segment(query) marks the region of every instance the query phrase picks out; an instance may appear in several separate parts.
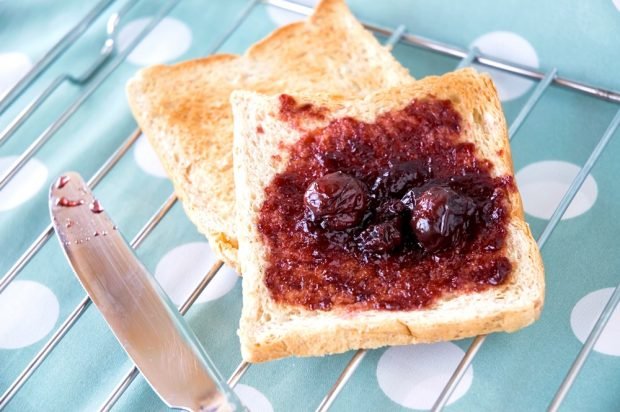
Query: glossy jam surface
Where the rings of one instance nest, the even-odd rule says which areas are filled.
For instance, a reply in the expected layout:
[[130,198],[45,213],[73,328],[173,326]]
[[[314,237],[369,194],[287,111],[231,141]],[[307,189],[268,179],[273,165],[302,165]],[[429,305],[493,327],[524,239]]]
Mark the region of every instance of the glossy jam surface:
[[84,204],[84,201],[81,199],[75,200],[69,199],[63,196],[57,199],[56,202],[57,205],[63,207],[75,207]]
[[59,177],[56,182],[55,185],[57,189],[62,189],[70,180],[71,179],[67,176],[63,175]]
[[[289,149],[291,156],[287,168],[275,177],[265,191],[265,198],[257,224],[268,249],[265,282],[275,301],[328,311],[337,306],[353,309],[410,310],[429,306],[441,295],[477,291],[504,283],[511,271],[511,263],[503,256],[508,210],[507,194],[515,188],[511,177],[490,177],[491,163],[476,156],[473,144],[458,142],[462,120],[449,102],[429,98],[412,102],[404,109],[383,114],[372,124],[349,118],[334,120],[326,127],[310,132]],[[288,122],[292,113],[321,113],[321,109],[299,105],[288,96],[281,97],[281,118]]]
[[89,207],[92,212],[96,214],[102,213],[104,210],[104,209],[101,204],[97,199],[94,199],[91,203]]

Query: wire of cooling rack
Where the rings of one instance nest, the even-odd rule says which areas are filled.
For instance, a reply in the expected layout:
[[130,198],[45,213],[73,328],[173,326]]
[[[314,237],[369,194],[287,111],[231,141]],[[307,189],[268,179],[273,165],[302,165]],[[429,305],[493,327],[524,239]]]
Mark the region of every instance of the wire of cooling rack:
[[[0,409],[10,401],[66,334],[76,323],[90,305],[90,300],[87,295],[76,307],[5,392],[0,397]],[[51,225],[49,225],[0,281],[0,294],[21,271],[42,247],[51,236],[53,232]],[[92,190],[129,149],[141,134],[140,130],[138,129],[129,136],[125,142],[104,164],[87,183]],[[136,249],[152,231],[177,201],[176,195],[172,194],[149,220],[130,244]],[[221,47],[226,40],[230,37],[259,1],[253,0],[243,9],[231,26],[213,45],[207,54],[211,54]],[[202,290],[206,287],[212,278],[222,265],[222,262],[217,262],[190,296],[180,310],[182,314],[188,310]],[[134,367],[119,384],[111,397],[106,403],[112,406],[137,375],[137,369]],[[108,19],[108,41],[114,33],[119,17]],[[171,9],[161,11],[168,13]],[[110,22],[114,22],[113,28]],[[133,48],[133,44],[127,47]]]
[[480,50],[476,47],[472,47],[469,51],[466,56],[463,57],[457,66],[457,69],[463,68],[468,66],[479,56],[480,52]]
[[[364,23],[365,27],[377,34],[388,36],[386,46],[390,48],[399,42],[461,59],[459,67],[476,63],[535,80],[540,81],[510,127],[510,136],[513,136],[551,84],[587,94],[611,102],[620,103],[620,93],[559,76],[556,69],[546,72],[482,54],[477,48],[469,50],[408,33],[403,25],[394,30]],[[559,222],[561,217],[620,124],[620,109],[590,156],[571,184],[539,239],[539,247],[543,246]],[[91,304],[86,296],[0,399],[0,409],[9,401]],[[620,285],[613,294],[552,402],[550,409],[555,410],[566,394],[597,339],[620,300]],[[44,69],[60,55],[68,45],[62,43],[64,38],[35,66],[31,72],[0,100],[0,113],[32,83]],[[41,145],[69,118],[112,72],[144,36],[139,36],[115,61],[106,71],[93,78],[93,82],[65,113],[51,126],[52,130]],[[475,338],[436,402],[433,410],[441,410],[484,342],[485,336]],[[0,294],[19,273],[51,236],[52,230],[48,226],[0,281]],[[327,410],[363,360],[367,350],[360,350],[352,358],[319,406],[318,411]],[[128,150],[141,133],[137,129],[101,167],[88,183],[91,188],[97,185]],[[164,217],[177,200],[172,194],[134,238],[131,246],[138,247]],[[222,262],[216,262],[180,309],[182,313],[186,312],[222,266]],[[108,410],[129,386],[138,373],[134,367],[117,386],[101,409]],[[309,15],[313,9],[287,0],[263,0],[262,3],[304,15]],[[254,0],[245,7],[231,27],[216,43],[210,53],[218,49],[242,23],[258,1]],[[113,1],[101,1],[84,19],[82,23],[89,25]],[[243,361],[227,381],[232,387],[239,381],[250,365]],[[175,6],[176,0],[162,7],[160,20]],[[86,29],[78,25],[67,35],[78,36]],[[108,41],[114,34],[116,22],[108,26]],[[7,174],[0,181],[0,187],[8,181],[12,177]],[[105,46],[99,59],[103,62],[107,60],[104,56]],[[84,81],[88,81],[99,69],[95,69]],[[145,31],[144,35],[155,26],[154,22]],[[52,56],[45,62],[47,55]]]
[[[544,71],[479,52],[475,59],[478,64],[491,68],[495,68],[513,74],[534,80],[541,80],[545,75]],[[403,44],[414,46],[449,56],[462,59],[467,57],[471,51],[466,48],[441,42],[436,40],[408,33],[404,33],[400,39]],[[576,80],[558,76],[552,80],[558,86],[577,91],[611,102],[620,103],[620,91],[611,90],[595,86]],[[313,8],[287,0],[262,0],[263,3],[306,16],[312,13]],[[392,35],[394,30],[362,21],[364,27],[376,34],[388,37]]]
[[586,359],[592,351],[598,339],[602,333],[606,325],[614,312],[614,308],[620,303],[620,283],[615,289],[607,303],[601,315],[596,322],[592,330],[575,360],[565,377],[560,387],[557,391],[548,409],[549,412],[556,412],[572,386],[578,374],[585,363]]
[[133,50],[178,3],[179,0],[169,0],[160,10],[138,34],[110,65],[103,69],[95,79],[85,87],[84,91],[80,95],[48,128],[35,139],[32,143],[17,159],[0,178],[0,190],[6,186],[9,182],[34,155],[44,146],[56,133],[77,111],[84,103],[103,83],[125,59]]
[[[77,99],[41,134],[35,139],[32,143],[4,173],[0,177],[0,190],[6,186],[9,182],[17,173],[43,146],[73,115],[84,103],[103,83],[125,59],[133,50],[178,3],[180,0],[168,0],[149,22],[127,46],[109,65],[102,69],[96,77],[90,82],[87,85]],[[102,59],[99,63],[103,64]]]
[[[89,84],[72,105],[68,108],[18,157],[17,161],[10,166],[7,172],[0,177],[0,190],[4,187],[33,155],[73,116],[82,105],[103,83],[149,32],[178,4],[178,0],[170,0],[164,4],[149,22],[127,46],[125,50],[119,54],[112,64]],[[0,281],[0,291],[1,293],[36,253],[45,243],[51,234],[51,224],[35,241],[4,276]],[[46,68],[42,66],[42,68],[37,70],[43,71]]]
[[102,0],[95,5],[86,15],[86,16],[71,29],[54,45],[49,50],[17,83],[0,97],[0,116],[41,74],[71,46],[115,0]]
[[127,2],[118,12],[111,14],[107,21],[106,28],[106,39],[97,59],[79,76],[75,76],[65,73],[58,76],[42,91],[30,102],[22,110],[0,134],[0,146],[4,144],[28,119],[32,115],[63,83],[68,82],[74,85],[81,86],[89,82],[97,72],[103,68],[105,64],[111,57],[115,51],[117,30],[122,17],[127,13],[136,5],[138,1],[135,0]]

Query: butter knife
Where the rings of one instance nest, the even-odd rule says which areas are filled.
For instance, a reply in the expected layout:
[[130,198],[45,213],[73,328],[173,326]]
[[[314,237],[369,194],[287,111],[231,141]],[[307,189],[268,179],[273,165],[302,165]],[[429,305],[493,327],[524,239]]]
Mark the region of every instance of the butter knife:
[[143,266],[79,174],[70,172],[62,176],[50,187],[49,204],[52,222],[65,254],[77,277],[95,305],[100,311],[123,348],[155,391],[168,406],[191,411],[237,411],[246,410],[232,390],[228,387],[203,349],[194,334],[150,273]]

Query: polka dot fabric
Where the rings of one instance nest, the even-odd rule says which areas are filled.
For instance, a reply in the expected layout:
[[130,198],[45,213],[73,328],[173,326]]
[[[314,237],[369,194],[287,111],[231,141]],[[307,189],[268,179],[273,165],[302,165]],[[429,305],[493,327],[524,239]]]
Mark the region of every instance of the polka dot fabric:
[[[538,57],[534,48],[526,39],[516,33],[503,31],[495,31],[483,35],[474,40],[470,46],[478,48],[482,53],[491,55],[499,58],[510,59],[515,62],[531,67],[538,68]],[[496,85],[501,101],[509,101],[518,98],[526,94],[533,84],[532,81],[514,76],[496,69],[488,69],[482,66],[476,64],[475,66],[478,70],[488,72],[492,77]]]
[[[181,245],[167,252],[160,260],[155,271],[155,277],[171,298],[174,303],[180,306],[189,296],[217,260],[206,242],[195,242]],[[202,303],[220,298],[232,290],[240,276],[226,266],[217,274],[197,300],[198,303]]]
[[[543,161],[530,164],[517,172],[516,178],[523,200],[526,213],[539,218],[546,219],[550,218],[580,170],[580,166],[562,161]],[[589,175],[561,219],[569,219],[586,213],[595,203],[598,195],[598,187],[594,178]]]
[[[606,302],[610,299],[613,292],[613,288],[606,288],[591,292],[581,298],[574,307],[571,313],[571,328],[578,340],[583,343],[587,338],[595,324],[596,320],[600,317]],[[609,322],[602,333],[594,348],[597,352],[613,356],[620,356],[620,324],[620,308],[617,307],[613,313]]]
[[29,71],[32,65],[29,57],[23,53],[15,52],[9,52],[5,53],[0,53],[0,96],[2,96],[12,88],[18,81],[22,77]]
[[[393,401],[403,406],[413,409],[430,409],[446,384],[465,353],[461,348],[449,341],[435,344],[423,344],[389,348],[382,354],[377,366],[377,380],[382,391]],[[456,401],[468,392],[473,379],[473,370],[469,368],[448,403],[450,404]]]
[[[620,193],[616,180],[620,173],[620,131],[616,135],[587,178],[543,250],[547,279],[547,298],[542,317],[535,325],[516,333],[490,335],[447,404],[450,411],[500,410],[505,411],[545,410],[619,280],[620,255],[615,248],[620,227]],[[4,275],[48,224],[47,188],[64,170],[76,170],[88,179],[135,128],[124,97],[124,84],[137,69],[154,64],[168,64],[205,54],[231,26],[246,1],[208,2],[187,0],[177,5],[135,49],[102,86],[0,192],[0,276]],[[534,10],[516,0],[501,2],[411,2],[400,0],[388,3],[351,0],[350,6],[361,19],[392,28],[404,23],[410,32],[481,51],[545,71],[558,66],[560,74],[620,91],[620,48],[620,3],[616,0],[596,2],[540,0]],[[619,107],[552,86],[545,94],[511,142],[517,182],[523,197],[525,214],[536,238],[542,233],[554,210]],[[96,310],[91,307],[7,406],[6,411],[63,410],[97,410],[131,365]],[[53,238],[0,296],[0,394],[4,391],[82,300],[85,295]],[[470,340],[370,350],[331,408],[335,411],[428,411],[468,348]],[[34,0],[27,11],[15,2],[0,1],[0,96],[7,92],[93,5],[75,0],[52,3]],[[314,410],[353,354],[349,353],[321,358],[290,359],[253,366],[234,389],[251,412]],[[148,140],[142,136],[94,191],[127,239],[132,239],[172,193],[172,187]],[[178,202],[137,250],[137,254],[176,304],[181,305],[217,260],[206,241],[186,218]],[[241,281],[234,271],[224,265],[185,317],[224,376],[230,376],[241,360],[236,332],[241,309]],[[616,309],[564,405],[565,410],[617,411],[620,395],[613,384],[620,374],[620,309]],[[106,19],[102,17],[70,50],[0,117],[0,135],[18,113],[62,71],[77,74],[94,61],[102,45]],[[18,157],[84,89],[67,85],[52,95],[40,111],[0,148],[0,176]],[[276,27],[298,19],[296,14],[259,4],[236,33],[222,46],[222,52],[239,53]],[[476,65],[495,80],[508,121],[513,121],[535,88],[537,82]],[[459,62],[400,44],[392,52],[417,78],[453,70]],[[140,2],[119,22],[118,51],[124,51],[155,14],[163,2]],[[142,379],[136,380],[115,406],[118,411],[168,410]]]
[[[0,189],[0,212],[11,210],[26,202],[37,194],[42,188],[48,177],[48,170],[42,162],[34,158],[27,163],[3,189]],[[18,156],[8,156],[6,157],[0,157],[0,174],[4,175],[13,165],[18,160]]]
[[[169,18],[164,18],[141,42],[129,55],[127,60],[136,65],[142,66],[166,63],[177,58],[185,53],[190,47],[192,40],[191,32],[187,25],[177,19]],[[141,18],[129,22],[120,30],[118,40],[120,50],[124,50],[138,35],[149,23],[149,18]]]
[[154,150],[145,136],[143,134],[137,141],[133,152],[135,161],[139,168],[150,175],[162,178],[166,178],[166,173],[157,156]]
[[39,282],[16,280],[0,295],[0,349],[17,349],[27,347],[44,338],[57,323],[59,312],[59,303],[53,292]]
[[255,388],[247,385],[242,384],[238,384],[234,390],[239,397],[243,404],[248,408],[250,412],[273,412],[273,408],[269,400],[259,391]]

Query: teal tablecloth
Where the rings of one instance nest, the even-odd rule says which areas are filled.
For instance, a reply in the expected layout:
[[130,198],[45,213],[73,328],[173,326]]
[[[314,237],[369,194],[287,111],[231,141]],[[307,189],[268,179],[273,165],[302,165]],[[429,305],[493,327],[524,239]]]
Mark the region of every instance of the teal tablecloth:
[[[619,282],[620,186],[620,135],[618,131],[543,251],[548,283],[546,307],[539,322],[519,333],[490,335],[447,409],[456,411],[499,410],[510,411],[543,410],[550,401],[611,290]],[[478,45],[482,50],[547,70],[558,66],[560,74],[620,90],[620,4],[618,0],[435,1],[402,1],[350,2],[358,17],[392,28],[403,22],[411,32],[463,46]],[[8,187],[0,191],[0,275],[4,274],[49,222],[46,195],[48,185],[64,170],[76,170],[89,178],[135,127],[124,97],[123,84],[140,67],[153,63],[177,61],[203,55],[229,27],[245,2],[238,0],[225,2],[189,0],[181,2],[154,32],[104,83],[53,137]],[[513,153],[528,219],[536,236],[541,233],[555,205],[620,106],[552,86],[512,141]],[[52,411],[95,410],[132,365],[96,311],[91,307],[9,404],[8,411]],[[84,296],[53,238],[0,297],[0,392],[4,391]],[[354,410],[374,411],[428,408],[470,343],[466,341],[376,350],[369,353],[332,408],[337,411]],[[34,0],[13,2],[0,1],[0,95],[93,6],[95,2]],[[237,389],[252,411],[312,411],[353,354],[348,353],[324,358],[282,360],[250,368]],[[131,238],[172,192],[146,141],[140,140],[95,190],[127,238]],[[139,256],[179,303],[214,260],[204,239],[188,221],[177,204],[138,250]],[[186,317],[223,374],[227,377],[241,361],[236,331],[241,305],[241,284],[229,269],[222,271]],[[620,411],[620,309],[614,316],[566,400],[564,410]],[[118,1],[0,119],[2,130],[36,93],[62,72],[78,74],[95,59],[104,39],[105,17],[124,2]],[[66,84],[0,149],[0,171],[5,169],[84,89]],[[220,50],[238,53],[291,16],[259,5]],[[417,77],[452,70],[459,61],[400,44],[393,52]],[[508,120],[513,120],[533,89],[531,82],[500,75],[496,77]],[[164,410],[164,406],[140,377],[115,406],[119,410]],[[119,42],[122,48],[164,1],[140,1],[122,21]]]

